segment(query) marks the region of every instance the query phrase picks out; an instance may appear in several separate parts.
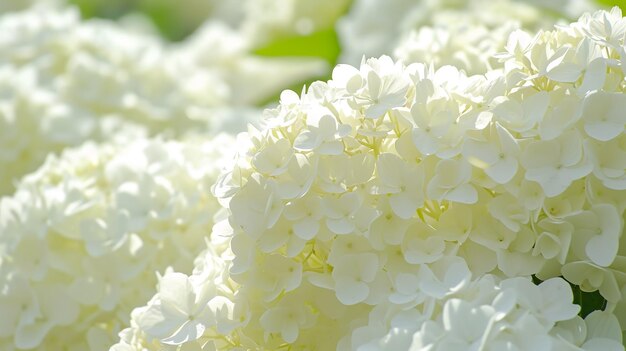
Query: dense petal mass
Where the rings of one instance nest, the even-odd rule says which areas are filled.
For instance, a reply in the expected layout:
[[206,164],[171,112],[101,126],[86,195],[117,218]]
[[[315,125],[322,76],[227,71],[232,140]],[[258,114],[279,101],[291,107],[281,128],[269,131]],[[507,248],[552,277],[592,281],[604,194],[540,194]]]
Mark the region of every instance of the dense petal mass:
[[[38,171],[26,177],[19,185],[15,196],[0,199],[0,268],[2,272],[0,302],[0,312],[3,316],[0,326],[1,343],[13,336],[16,347],[39,349],[43,344],[55,348],[70,344],[83,349],[103,349],[111,344],[120,328],[128,325],[128,319],[122,317],[151,296],[151,288],[156,282],[154,273],[170,266],[182,271],[191,269],[195,257],[202,251],[219,207],[215,198],[209,195],[209,185],[216,179],[218,171],[228,159],[226,149],[232,138],[224,135],[211,142],[165,142],[158,140],[138,140],[123,148],[119,146],[87,144],[80,148],[67,151],[58,157],[50,157]],[[203,286],[192,291],[192,285],[178,275],[166,274],[160,284],[169,288],[164,291],[164,303],[149,312],[143,320],[155,333],[169,337],[168,343],[181,343],[204,333],[198,327],[204,315],[203,310],[208,292]],[[87,335],[101,335],[87,346]],[[66,338],[58,339],[58,333],[66,334]],[[90,323],[94,318],[99,321],[97,325]]]
[[[268,57],[254,46],[289,33],[312,34],[304,40],[317,40],[346,1],[319,1],[330,10],[327,18],[301,1],[248,0],[227,25],[210,22],[188,41],[169,47],[147,35],[123,31],[107,22],[81,22],[75,12],[30,11],[0,17],[0,169],[10,179],[35,168],[44,154],[82,145],[48,157],[43,166],[18,182],[14,196],[0,198],[0,350],[101,350],[113,344],[112,351],[323,350],[511,350],[624,350],[626,275],[626,132],[626,22],[619,8],[583,14],[575,23],[554,25],[539,9],[552,8],[559,17],[575,16],[585,0],[559,0],[558,4],[501,0],[421,1],[390,0],[367,8],[380,10],[366,22],[380,36],[363,49],[394,51],[397,60],[385,55],[362,59],[357,66],[338,64],[328,82],[316,81],[298,93],[286,89],[276,105],[256,115],[262,118],[236,138],[203,133],[225,129],[234,121],[221,115],[239,114],[240,107],[264,100],[279,86],[325,68],[315,59],[294,60]],[[246,11],[261,6],[273,23],[246,17]],[[399,31],[390,37],[382,30],[390,19]],[[340,23],[340,36],[345,38],[352,16]],[[367,12],[361,0],[354,0],[353,13]],[[354,53],[346,46],[344,59]]]
[[[111,21],[97,20],[81,20],[77,9],[69,6],[44,6],[49,4],[72,2],[61,0],[28,0],[13,6],[21,8],[32,3],[43,5],[3,15],[0,21],[0,92],[0,195],[10,195],[18,179],[39,167],[49,152],[59,152],[66,148],[80,145],[87,141],[127,143],[139,137],[160,135],[167,138],[177,138],[195,133],[240,132],[250,117],[261,113],[255,105],[268,99],[290,84],[323,74],[329,69],[321,59],[298,57],[260,57],[251,53],[258,45],[252,37],[262,33],[248,33],[249,28],[232,29],[220,21],[210,20],[188,39],[177,45],[165,44],[161,38]],[[257,19],[251,17],[245,26],[261,25]],[[294,10],[298,7],[295,2],[288,5]]]
[[[507,37],[521,28],[532,31],[550,28],[557,18],[575,19],[585,11],[590,11],[597,7],[591,0],[565,0],[545,2],[534,1],[484,0],[450,1],[423,1],[416,3],[410,0],[393,0],[383,3],[373,0],[356,0],[347,15],[340,19],[337,25],[337,29],[343,50],[340,57],[341,63],[358,64],[362,57],[378,56],[387,53],[394,53],[397,59],[407,62],[429,62],[439,67],[446,65],[453,65],[471,74],[483,74],[499,65],[492,55],[502,51],[507,46],[511,53],[526,49],[524,45],[507,44]],[[551,74],[567,77],[567,73],[572,71],[560,67]]]
[[[235,293],[229,297],[242,322],[225,334],[217,334],[210,326],[193,344],[260,349],[290,348],[356,350],[400,349],[405,350],[533,350],[613,348],[622,338],[613,329],[621,329],[612,314],[626,283],[623,241],[625,198],[619,190],[622,178],[622,135],[599,137],[587,127],[596,117],[594,105],[600,103],[598,118],[617,119],[616,107],[624,93],[621,84],[598,83],[624,81],[622,69],[594,69],[618,64],[619,50],[591,34],[606,12],[584,15],[578,22],[538,34],[533,40],[517,32],[510,40],[499,69],[482,76],[467,76],[455,67],[436,68],[422,63],[405,66],[386,57],[364,60],[358,68],[339,64],[329,82],[316,82],[298,98],[290,92],[284,93],[279,106],[264,113],[268,122],[261,129],[251,128],[245,138],[251,141],[221,178],[237,181],[218,182],[212,190],[227,207],[229,251],[224,257]],[[601,317],[579,318],[570,283],[585,292],[597,291],[609,304]],[[121,344],[165,346],[169,340],[143,336],[141,328],[132,328],[123,336]],[[605,335],[581,332],[586,324],[605,323],[611,331]],[[605,75],[596,82],[585,76],[588,69]],[[287,193],[295,182],[301,185]],[[536,285],[530,277],[544,281]]]

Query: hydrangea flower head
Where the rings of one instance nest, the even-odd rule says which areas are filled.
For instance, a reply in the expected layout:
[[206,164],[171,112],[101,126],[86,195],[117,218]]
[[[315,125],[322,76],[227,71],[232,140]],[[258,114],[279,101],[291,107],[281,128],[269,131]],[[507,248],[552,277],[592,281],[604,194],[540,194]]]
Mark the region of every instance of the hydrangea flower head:
[[[339,64],[329,82],[315,82],[298,97],[294,92],[283,92],[279,107],[265,111],[265,125],[242,136],[248,142],[232,167],[220,176],[213,190],[228,210],[228,218],[218,226],[229,242],[223,257],[228,268],[229,286],[236,288],[229,300],[240,314],[239,323],[225,334],[210,330],[190,341],[195,347],[273,349],[281,348],[324,349],[438,349],[594,349],[603,345],[610,349],[622,349],[619,323],[611,311],[621,299],[625,281],[623,240],[626,193],[619,185],[626,165],[620,156],[606,160],[608,150],[623,149],[626,136],[615,112],[624,94],[621,41],[616,45],[613,33],[598,32],[607,20],[618,29],[622,20],[618,10],[584,15],[578,22],[540,33],[521,52],[500,55],[502,69],[483,76],[468,76],[451,65],[436,69],[426,64],[402,65],[385,56],[364,60],[358,68]],[[597,291],[613,306],[581,320],[567,281],[585,291]],[[135,335],[154,350],[170,341],[135,324],[118,347],[128,347]],[[602,324],[609,326],[609,334],[579,332]],[[587,78],[591,66],[606,67],[603,77]],[[608,123],[621,132],[602,133],[600,123]],[[533,285],[531,274],[544,282]]]
[[[42,167],[21,182],[15,195],[0,200],[0,312],[0,344],[2,349],[23,349],[58,350],[67,345],[84,349],[103,349],[111,344],[117,332],[128,325],[128,315],[131,309],[144,303],[152,294],[156,280],[155,273],[170,267],[182,271],[191,271],[195,257],[206,247],[205,241],[212,228],[219,206],[209,189],[228,156],[227,148],[232,138],[221,136],[210,142],[169,142],[140,139],[127,146],[86,144],[79,148],[66,151],[59,157],[51,156]],[[177,317],[202,312],[194,306],[202,303],[209,292],[191,290],[178,276],[166,274],[165,280],[182,286],[172,300],[180,299],[185,294],[193,295],[194,304],[167,310]],[[180,332],[171,338],[183,338],[186,332]]]
[[262,57],[250,54],[255,48],[250,38],[218,21],[209,21],[190,38],[178,45],[164,43],[157,37],[124,28],[119,24],[95,19],[82,21],[76,8],[57,9],[42,6],[4,15],[0,19],[0,109],[0,195],[10,195],[18,179],[38,168],[48,153],[59,153],[65,148],[80,145],[86,141],[127,143],[137,138],[159,135],[165,138],[179,138],[195,133],[240,132],[247,116],[259,112],[253,107],[292,83],[327,72],[327,65],[319,59]]
[[342,46],[341,62],[356,64],[362,56],[377,56],[387,53],[393,53],[395,58],[406,63],[415,62],[427,62],[436,66],[452,65],[471,74],[483,74],[499,66],[493,55],[502,50],[507,43],[506,37],[518,30],[534,31],[550,28],[557,19],[571,20],[576,18],[586,11],[591,11],[599,7],[591,1],[583,0],[563,0],[546,2],[534,1],[496,0],[443,1],[439,0],[426,0],[417,2],[402,0],[392,0],[389,4],[370,0],[359,0],[351,7],[351,11],[338,22],[337,29]]

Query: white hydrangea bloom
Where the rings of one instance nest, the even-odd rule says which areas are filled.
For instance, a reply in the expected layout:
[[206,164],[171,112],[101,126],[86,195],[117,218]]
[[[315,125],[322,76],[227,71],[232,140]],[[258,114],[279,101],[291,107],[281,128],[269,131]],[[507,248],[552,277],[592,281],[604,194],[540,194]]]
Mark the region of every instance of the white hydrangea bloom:
[[0,150],[0,166],[3,170],[0,174],[0,195],[7,195],[14,190],[14,184],[18,178],[36,169],[44,160],[49,153],[59,152],[66,147],[79,145],[87,140],[93,139],[100,140],[106,139],[121,143],[146,135],[147,131],[141,124],[125,120],[118,115],[103,115],[99,118],[95,115],[59,101],[53,92],[37,86],[36,74],[31,68],[17,71],[6,67],[0,68],[0,90],[3,94],[0,98]]
[[[48,10],[36,9],[3,16],[0,26],[5,34],[0,43],[0,63],[16,69],[25,68],[35,70],[37,81],[39,85],[54,91],[63,99],[84,109],[102,114],[127,112],[126,118],[154,123],[150,128],[158,127],[162,120],[172,120],[185,111],[182,102],[192,105],[201,105],[200,96],[204,96],[203,103],[210,106],[227,98],[224,85],[217,77],[200,77],[186,81],[180,79],[186,68],[169,59],[169,52],[157,38],[130,32],[110,22],[94,20],[82,22],[76,9]],[[184,119],[179,122],[191,123]]]
[[[300,305],[315,304],[309,291],[310,285],[330,291],[341,305],[360,314],[383,302],[401,306],[426,306],[429,298],[441,299],[465,285],[470,277],[489,273],[510,278],[535,274],[545,280],[561,275],[585,291],[597,290],[612,304],[622,299],[621,289],[625,284],[623,246],[626,197],[613,178],[596,177],[598,161],[626,137],[624,133],[597,138],[587,125],[603,119],[590,112],[589,102],[601,94],[610,95],[607,103],[618,103],[624,93],[620,43],[614,44],[614,33],[592,34],[604,27],[620,28],[621,14],[616,10],[583,16],[579,22],[542,33],[520,54],[502,55],[504,69],[485,76],[468,77],[450,66],[437,69],[417,63],[405,67],[385,57],[363,61],[359,69],[339,64],[328,83],[316,82],[298,98],[285,92],[280,107],[265,112],[266,127],[248,132],[249,147],[241,153],[237,164],[219,180],[214,191],[230,209],[229,223],[234,229],[231,246],[234,256],[230,272],[242,291],[262,299],[263,310],[301,298]],[[316,329],[297,313],[297,331],[261,322],[266,349],[285,341],[293,347],[312,347],[304,335]],[[279,279],[260,274],[277,256],[302,279],[300,287]],[[585,45],[591,47],[585,61],[600,60],[609,68],[592,84],[581,70],[571,68],[586,64],[575,52]],[[565,123],[545,134],[540,131],[557,112]],[[623,129],[624,119],[618,124],[610,106],[601,106],[612,126]],[[618,155],[609,168],[623,170],[626,166]],[[317,318],[331,318],[325,312],[314,309]],[[620,171],[607,173],[621,178]],[[534,324],[530,318],[519,322]],[[458,260],[467,265],[464,271]]]
[[405,62],[429,62],[439,67],[446,65],[453,65],[464,70],[469,74],[477,74],[484,73],[497,66],[496,61],[492,56],[504,47],[504,39],[520,26],[513,20],[507,23],[491,28],[483,22],[471,23],[463,11],[463,16],[448,18],[446,24],[438,24],[431,26],[424,26],[412,31],[393,48],[393,53],[396,58]]
[[57,152],[66,147],[79,145],[88,140],[111,140],[123,142],[148,134],[162,133],[179,136],[192,128],[207,129],[207,120],[198,120],[203,114],[195,110],[209,108],[224,103],[226,86],[217,76],[205,74],[192,75],[191,71],[171,59],[165,49],[156,39],[127,32],[109,23],[94,21],[81,23],[76,10],[54,10],[32,9],[0,17],[0,82],[2,94],[0,98],[2,134],[3,154],[0,158],[0,166],[3,170],[0,180],[0,194],[8,194],[19,177],[37,168],[49,152]]
[[[462,259],[449,269],[458,277],[449,280],[450,284],[441,288],[443,293],[440,297],[429,296],[415,308],[389,300],[378,302],[368,316],[347,314],[317,295],[319,301],[328,304],[322,313],[345,317],[336,322],[352,325],[352,330],[336,345],[313,342],[309,338],[301,346],[307,349],[317,346],[340,350],[462,350],[473,349],[500,350],[624,350],[620,325],[616,316],[608,311],[595,311],[583,319],[577,316],[581,307],[572,303],[573,295],[570,286],[561,278],[553,278],[536,285],[528,278],[514,278],[502,279],[489,275],[470,281],[470,273]],[[259,307],[241,299],[244,289],[228,277],[229,252],[222,250],[228,242],[220,240],[196,260],[196,268],[191,276],[169,271],[160,279],[158,291],[148,304],[133,311],[130,327],[120,333],[121,341],[111,347],[110,351],[151,350],[241,350],[247,349],[271,350],[278,346],[262,346],[255,337],[271,338],[273,332],[288,343],[294,343],[304,327],[316,332],[319,339],[328,340],[328,325],[319,324],[312,305],[302,305],[300,299],[293,295],[285,298],[279,305],[265,309],[260,318],[260,325],[267,331],[264,335],[254,333],[251,313]],[[172,317],[191,307],[199,312],[181,317]],[[398,291],[408,284],[407,277],[401,277],[403,284],[398,283]],[[421,289],[428,292],[433,283],[425,283]],[[309,285],[307,294],[313,293],[314,288]]]
[[224,264],[216,259],[203,263],[207,266],[202,274],[189,277],[184,274],[175,272],[168,272],[160,278],[157,298],[153,298],[147,307],[137,316],[138,311],[134,313],[138,327],[145,331],[147,336],[155,338],[169,345],[177,345],[199,339],[205,332],[207,328],[213,327],[225,330],[227,325],[234,323],[233,312],[232,293],[228,286],[221,287],[227,283],[222,277],[227,270]]
[[615,316],[610,312],[596,311],[583,319],[576,315],[581,307],[572,303],[573,295],[569,285],[562,278],[553,278],[535,286],[528,278],[511,278],[503,280],[487,275],[470,283],[447,298],[435,300],[423,309],[400,309],[396,306],[382,304],[374,307],[367,324],[355,329],[350,340],[345,341],[353,350],[475,350],[623,350],[620,326]]
[[271,97],[283,87],[327,72],[327,65],[319,59],[277,58],[261,58],[250,53],[254,50],[253,42],[242,33],[212,20],[193,37],[180,45],[166,44],[155,37],[130,31],[114,23],[96,20],[81,21],[75,8],[57,9],[35,7],[25,11],[8,14],[0,18],[0,101],[0,125],[2,129],[0,160],[0,196],[11,193],[15,181],[40,165],[48,152],[57,152],[66,147],[79,145],[87,140],[124,142],[141,136],[158,134],[168,137],[175,137],[198,131],[241,131],[246,120],[242,111]]
[[204,248],[220,206],[208,189],[227,160],[233,139],[223,134],[212,141],[196,142],[170,142],[140,139],[124,146],[86,144],[79,148],[66,150],[60,157],[50,156],[44,165],[21,181],[15,194],[0,201],[0,313],[0,344],[12,349],[62,350],[67,345],[84,350],[102,350],[111,345],[117,332],[128,324],[128,315],[131,309],[144,303],[153,293],[152,288],[156,281],[154,273],[170,266],[181,271],[190,271],[195,258]]
[[367,0],[357,0],[353,5],[349,14],[339,21],[337,27],[342,46],[341,62],[357,64],[362,56],[378,56],[382,54],[394,53],[395,57],[406,62],[428,62],[438,67],[450,64],[464,70],[469,74],[484,73],[495,66],[496,60],[491,57],[505,46],[507,36],[516,29],[522,28],[533,31],[550,26],[553,22],[546,13],[563,18],[572,19],[596,7],[588,0],[568,0],[547,2],[506,0],[489,1],[485,0],[458,1],[454,0],[428,0],[416,1],[395,0],[390,3]]

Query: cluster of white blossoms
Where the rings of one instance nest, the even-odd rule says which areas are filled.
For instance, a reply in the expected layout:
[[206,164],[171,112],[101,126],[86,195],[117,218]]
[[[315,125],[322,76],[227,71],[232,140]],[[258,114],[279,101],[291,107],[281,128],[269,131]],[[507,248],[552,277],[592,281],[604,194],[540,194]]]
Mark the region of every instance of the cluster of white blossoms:
[[[160,278],[158,292],[146,306],[134,309],[130,326],[121,333],[121,341],[112,347],[110,351],[207,350],[260,350],[295,349],[392,351],[405,350],[464,350],[479,349],[499,351],[506,350],[623,350],[621,328],[616,317],[609,312],[595,311],[584,319],[577,316],[581,306],[573,304],[571,287],[562,278],[552,278],[536,286],[529,278],[512,278],[501,280],[489,274],[471,282],[471,273],[461,258],[445,264],[449,267],[442,281],[432,280],[422,285],[419,302],[398,293],[412,288],[417,281],[407,274],[398,284],[400,290],[387,301],[379,301],[372,307],[363,305],[358,313],[346,313],[347,306],[338,305],[328,294],[309,286],[306,295],[315,302],[300,307],[293,297],[270,310],[259,300],[242,299],[242,288],[229,278],[227,250],[223,247],[229,242],[222,240],[212,243],[212,248],[198,258],[193,275],[187,275],[170,271]],[[273,332],[289,343],[262,344],[255,340],[271,337]],[[259,322],[254,323],[255,313],[262,313]],[[288,344],[304,336],[304,343]],[[320,320],[323,314],[328,314],[332,318]],[[353,330],[341,339],[341,335],[349,329]],[[424,307],[419,309],[413,308],[421,303]],[[369,317],[363,312],[370,309]],[[308,330],[298,330],[305,325]]]
[[507,279],[497,282],[497,278],[487,275],[469,283],[470,272],[466,270],[465,275],[455,276],[445,297],[428,301],[428,307],[423,311],[390,304],[377,305],[370,314],[368,325],[354,330],[351,341],[352,349],[372,351],[423,350],[443,351],[456,350],[616,350],[623,350],[621,329],[617,319],[612,313],[597,310],[583,319],[576,315],[581,307],[572,303],[572,292],[567,282],[560,278],[553,278],[536,285],[529,279],[520,277]]
[[88,121],[90,116],[118,115],[127,120],[143,124],[151,131],[187,128],[184,124],[194,123],[184,110],[189,106],[200,108],[214,106],[228,100],[228,88],[224,82],[204,71],[194,72],[194,67],[186,67],[179,62],[170,59],[170,53],[158,38],[131,32],[111,22],[94,20],[82,22],[77,9],[47,10],[35,8],[30,10],[5,15],[0,18],[0,29],[3,33],[0,43],[0,65],[6,70],[13,70],[12,74],[24,72],[32,76],[33,86],[51,95],[52,103],[64,106],[74,114],[85,115],[84,119]]
[[36,7],[25,11],[6,14],[0,17],[0,147],[0,195],[10,194],[17,179],[38,167],[48,153],[79,145],[88,140],[125,142],[138,136],[159,134],[168,137],[176,137],[192,132],[233,130],[239,132],[246,121],[228,119],[223,112],[253,106],[265,100],[291,84],[326,72],[326,64],[317,59],[279,58],[260,58],[251,54],[253,47],[242,34],[216,22],[209,21],[206,28],[184,43],[167,45],[155,37],[130,31],[112,22],[92,20],[82,22],[75,8],[57,9]]
[[[451,0],[425,0],[417,2],[406,0],[394,0],[390,3],[373,0],[357,0],[348,15],[339,21],[337,28],[342,45],[342,55],[339,61],[356,65],[364,54],[367,58],[393,52],[396,59],[409,63],[414,62],[427,62],[436,66],[453,65],[469,74],[483,74],[498,64],[492,55],[502,50],[510,33],[521,28],[532,31],[551,26],[557,18],[573,19],[588,11],[597,7],[587,0],[533,1],[511,0],[471,0],[467,1]],[[545,12],[550,12],[553,17],[548,16]]]
[[171,345],[186,344],[182,350],[213,350],[233,346],[225,336],[235,327],[244,321],[235,317],[236,311],[233,301],[238,287],[229,278],[226,256],[228,251],[228,238],[215,235],[212,239],[207,250],[196,259],[194,273],[189,275],[169,270],[159,277],[157,293],[144,307],[136,308],[132,313],[131,326],[120,333],[121,341],[112,347],[111,351],[140,350],[161,350],[170,347],[174,350],[177,346],[166,346]]
[[[531,36],[516,30],[498,56],[502,68],[480,76],[468,76],[452,65],[439,68],[419,63],[406,66],[386,56],[364,60],[359,68],[338,64],[329,82],[315,82],[300,95],[288,90],[282,93],[279,107],[264,111],[264,126],[238,138],[242,148],[234,164],[220,176],[212,191],[228,210],[228,217],[215,226],[212,238],[224,238],[227,248],[216,249],[201,260],[192,276],[171,272],[161,278],[158,295],[133,313],[132,327],[121,334],[123,340],[111,350],[373,350],[621,350],[626,276],[626,132],[626,49],[625,44],[626,22],[618,8],[582,16],[579,21]],[[584,292],[598,291],[607,301],[605,308],[580,319],[568,282]],[[229,272],[216,272],[206,267],[221,267]],[[534,286],[530,275],[544,282]]]
[[140,139],[124,145],[86,143],[79,148],[66,150],[61,156],[50,156],[41,168],[25,177],[19,184],[15,195],[0,199],[0,349],[75,350],[105,350],[115,342],[117,333],[128,325],[130,310],[143,304],[153,295],[157,272],[170,267],[180,271],[192,271],[194,259],[206,248],[206,240],[221,207],[209,191],[221,169],[233,155],[229,149],[234,140],[223,133],[210,140],[169,141]]

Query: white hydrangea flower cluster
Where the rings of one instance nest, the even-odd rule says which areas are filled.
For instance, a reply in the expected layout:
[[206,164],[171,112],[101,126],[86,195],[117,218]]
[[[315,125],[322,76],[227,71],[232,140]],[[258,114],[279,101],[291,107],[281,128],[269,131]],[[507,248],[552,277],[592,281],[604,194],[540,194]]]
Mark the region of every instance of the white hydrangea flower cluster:
[[229,279],[227,253],[228,237],[212,236],[209,248],[196,259],[196,266],[192,274],[188,275],[170,270],[160,277],[156,295],[143,307],[136,308],[132,313],[131,326],[120,333],[121,341],[112,347],[111,351],[138,350],[159,350],[177,347],[168,345],[185,344],[183,350],[193,350],[222,349],[231,345],[226,338],[221,336],[229,333],[237,324],[242,324],[235,317],[236,312],[234,302],[237,285]]
[[5,67],[0,67],[0,169],[0,196],[14,192],[14,182],[20,177],[36,169],[45,159],[48,154],[58,152],[69,146],[79,145],[88,139],[109,140],[120,143],[147,135],[145,127],[140,124],[125,120],[120,115],[107,115],[99,118],[81,109],[76,109],[58,100],[55,94],[38,86],[36,75],[29,69],[18,71]]
[[86,114],[123,114],[125,119],[142,123],[152,131],[185,128],[184,124],[194,123],[185,115],[187,106],[207,107],[222,103],[228,98],[227,86],[215,76],[203,71],[193,72],[194,67],[187,67],[169,58],[169,52],[157,38],[130,32],[110,22],[93,20],[81,22],[77,9],[45,10],[35,9],[2,16],[0,27],[4,34],[0,43],[0,64],[8,69],[31,71],[37,85],[55,95],[59,102]]
[[81,23],[77,11],[70,9],[59,11],[35,9],[0,17],[0,84],[0,144],[3,151],[0,166],[3,170],[0,180],[0,194],[9,194],[17,178],[37,168],[49,152],[57,152],[68,146],[77,146],[88,140],[112,140],[124,142],[143,135],[158,133],[180,134],[191,128],[201,128],[206,122],[192,119],[189,110],[220,104],[227,98],[222,90],[227,86],[218,77],[186,72],[187,79],[181,79],[182,72],[156,39],[130,33],[108,23],[96,21]]
[[[406,63],[415,62],[428,62],[438,67],[445,65],[454,65],[470,74],[483,74],[492,68],[497,63],[492,58],[493,54],[502,50],[508,36],[512,31],[522,28],[533,31],[551,26],[558,17],[573,19],[596,7],[588,0],[569,0],[542,2],[536,1],[495,0],[472,0],[468,1],[448,0],[424,0],[419,2],[403,0],[394,0],[391,4],[368,0],[356,0],[350,13],[339,21],[337,28],[342,45],[341,63],[357,64],[363,55],[367,57],[390,53],[394,53],[396,59],[402,60]],[[555,18],[551,19],[545,12],[551,12]]]
[[[577,350],[623,350],[619,320],[611,312],[619,311],[626,283],[626,235],[626,139],[625,42],[626,22],[618,8],[583,16],[579,21],[529,38],[517,31],[508,40],[507,51],[499,55],[503,69],[471,77],[449,65],[438,69],[422,64],[403,65],[385,56],[363,61],[360,67],[337,65],[329,82],[315,82],[300,96],[290,91],[283,92],[278,108],[265,111],[265,126],[242,137],[247,143],[234,165],[218,179],[213,192],[229,210],[229,217],[217,227],[213,235],[230,236],[229,248],[223,256],[230,276],[212,275],[208,283],[196,284],[193,275],[168,278],[152,302],[134,314],[134,322],[114,351],[143,350],[301,349],[344,350],[408,349]],[[568,285],[560,276],[586,292],[597,291],[608,301],[606,309],[580,320]],[[189,304],[161,329],[160,321],[169,319],[164,306],[177,306],[174,296],[204,305]],[[219,302],[209,304],[200,292],[206,284],[220,296]],[[545,281],[537,287],[531,283],[531,274]],[[195,323],[199,312],[204,321]]]
[[194,260],[204,247],[220,207],[209,188],[228,159],[233,138],[222,134],[210,141],[191,141],[181,142],[141,139],[123,146],[86,144],[76,149],[66,150],[60,157],[50,156],[42,167],[22,180],[15,195],[0,199],[0,317],[0,349],[75,350],[103,350],[113,344],[116,334],[128,324],[128,316],[132,309],[143,304],[152,296],[157,272],[169,267],[182,271],[191,271]]
[[75,8],[57,9],[35,7],[29,10],[0,16],[0,109],[0,170],[0,195],[11,194],[15,180],[40,166],[48,152],[57,152],[66,147],[79,145],[88,140],[125,142],[139,136],[160,134],[169,137],[176,137],[191,132],[234,130],[241,131],[245,120],[223,120],[228,115],[225,111],[249,107],[264,101],[288,85],[326,72],[328,66],[319,60],[302,58],[260,58],[249,53],[254,49],[243,34],[211,21],[191,39],[179,45],[167,45],[155,37],[136,33],[111,22],[92,20],[82,22]]
[[[168,272],[160,279],[158,292],[146,306],[135,309],[132,314],[131,326],[121,333],[121,341],[112,347],[111,351],[154,351],[181,346],[180,350],[274,350],[287,345],[260,346],[251,336],[272,335],[258,331],[259,327],[268,327],[287,340],[314,332],[319,339],[307,338],[307,344],[289,345],[294,348],[333,350],[468,350],[473,349],[496,350],[623,350],[621,329],[616,317],[609,312],[595,311],[584,320],[576,315],[581,307],[572,303],[573,296],[569,284],[560,278],[552,278],[536,286],[529,278],[512,278],[501,280],[489,274],[471,282],[471,273],[461,258],[451,261],[443,283],[433,280],[421,288],[423,292],[419,303],[423,308],[414,308],[416,303],[396,293],[387,301],[382,301],[375,305],[368,316],[335,311],[333,319],[323,321],[332,323],[329,328],[308,311],[329,302],[327,295],[315,305],[297,306],[295,302],[265,311],[259,323],[253,323],[254,316],[242,309],[265,308],[241,303],[242,288],[228,277],[228,260],[222,241],[197,260],[195,272],[189,276],[180,273]],[[337,327],[343,325],[340,331],[345,331],[347,325],[353,326],[353,330],[336,345],[326,340],[332,335],[336,339]],[[399,283],[408,289],[415,282],[411,277]],[[312,285],[307,293],[310,298],[318,293]],[[298,330],[306,319],[309,330]],[[335,303],[330,307],[345,309]],[[356,321],[347,318],[361,316]]]
[[483,74],[498,67],[498,62],[493,56],[498,52],[502,51],[506,43],[506,38],[521,26],[514,20],[494,27],[487,26],[480,19],[476,19],[460,13],[455,13],[442,24],[431,26],[423,26],[416,30],[411,30],[408,35],[401,40],[393,51],[394,57],[406,63],[417,62],[428,62],[438,67],[452,65],[463,70],[468,74]]
[[615,315],[604,311],[595,311],[583,319],[576,315],[581,307],[572,303],[573,296],[569,284],[560,278],[553,278],[536,285],[529,279],[520,277],[506,279],[499,282],[497,278],[488,275],[471,282],[460,280],[450,294],[442,299],[435,300],[423,311],[402,308],[388,304],[377,305],[370,314],[368,325],[354,330],[351,341],[351,349],[372,351],[423,350],[494,350],[622,350],[622,331]]

